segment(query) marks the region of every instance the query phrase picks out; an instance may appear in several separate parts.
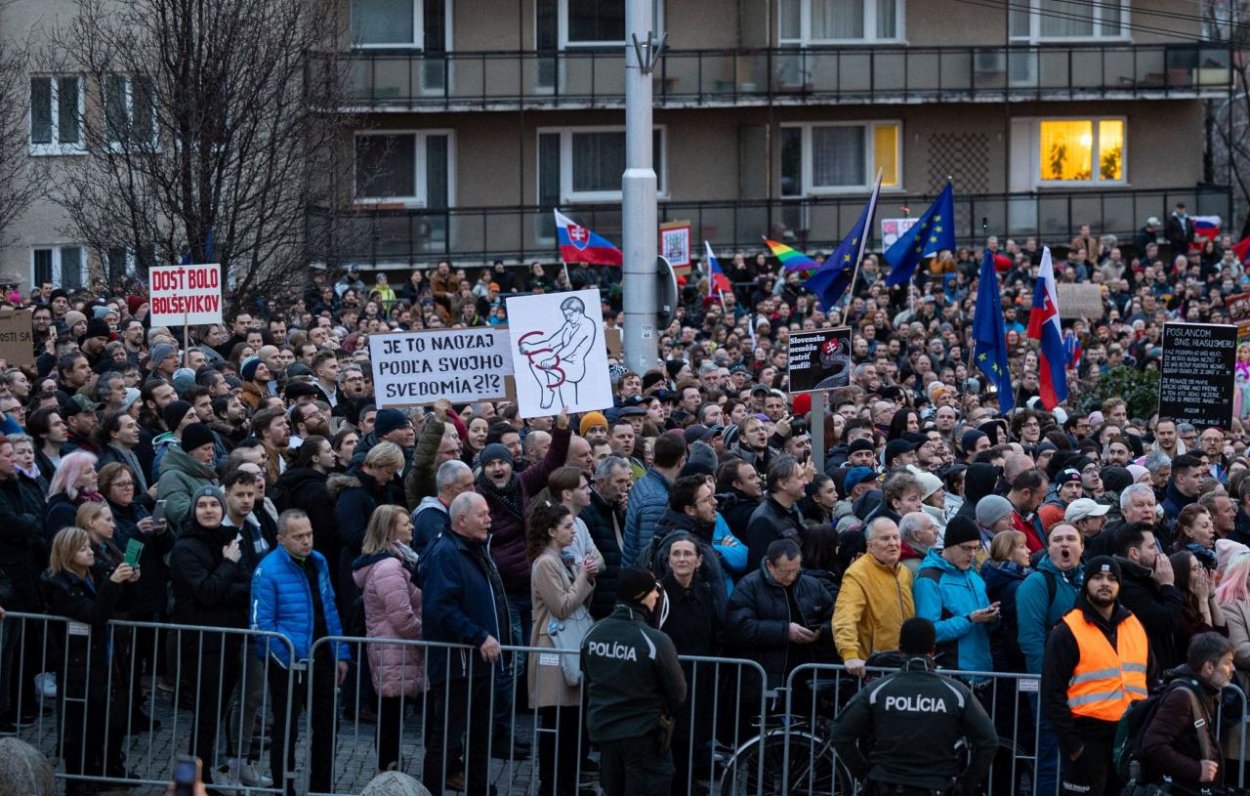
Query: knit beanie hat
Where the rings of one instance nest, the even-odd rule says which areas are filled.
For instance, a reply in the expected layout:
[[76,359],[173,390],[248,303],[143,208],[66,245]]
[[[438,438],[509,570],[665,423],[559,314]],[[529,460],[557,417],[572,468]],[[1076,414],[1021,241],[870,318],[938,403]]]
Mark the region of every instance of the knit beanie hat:
[[162,417],[167,428],[171,431],[175,430],[180,424],[185,417],[193,408],[192,404],[181,400],[175,400],[165,407],[162,411]]
[[223,512],[223,517],[226,509],[226,500],[223,492],[219,487],[212,485],[205,485],[196,490],[192,496],[190,507],[190,517],[193,522],[195,519],[195,507],[199,499],[206,496],[211,497],[219,501]]
[[592,411],[584,414],[581,419],[579,426],[579,434],[584,437],[589,429],[598,426],[602,426],[606,428],[608,424],[607,420],[603,413],[598,411]]
[[97,337],[111,338],[112,333],[107,322],[98,317],[94,317],[88,320],[86,332],[83,337],[85,339]]
[[975,515],[977,524],[984,528],[990,528],[1003,517],[1013,512],[1014,508],[1007,499],[998,495],[991,494],[980,499],[976,504]]
[[514,464],[513,458],[507,447],[500,443],[491,443],[484,447],[482,451],[479,455],[479,464],[484,468],[491,462],[498,460],[504,461],[510,465]]
[[960,449],[965,453],[970,452],[981,438],[988,437],[984,432],[974,429],[970,429],[963,434],[960,440]]
[[1107,572],[1113,575],[1118,582],[1122,579],[1121,566],[1115,559],[1110,556],[1103,555],[1094,557],[1088,561],[1084,569],[1084,574],[1087,584],[1094,573],[1103,572]]
[[261,361],[258,357],[251,357],[244,361],[241,367],[240,372],[241,377],[245,382],[254,380]]
[[965,516],[956,516],[949,521],[944,534],[944,547],[949,548],[972,541],[980,541],[980,533],[975,524]]
[[637,603],[647,596],[656,586],[657,582],[656,577],[648,570],[638,567],[626,567],[619,571],[616,584],[618,601],[632,602]]
[[375,435],[379,439],[396,430],[409,426],[410,422],[406,415],[395,409],[386,408],[378,411],[375,420]]
[[205,445],[215,444],[215,440],[212,432],[206,424],[196,422],[189,425],[182,433],[182,447],[184,451],[190,452]]

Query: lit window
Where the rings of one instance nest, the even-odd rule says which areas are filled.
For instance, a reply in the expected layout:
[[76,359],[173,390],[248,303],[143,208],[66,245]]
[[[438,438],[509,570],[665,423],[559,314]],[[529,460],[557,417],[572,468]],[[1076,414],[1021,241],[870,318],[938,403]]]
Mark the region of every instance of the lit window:
[[1122,182],[1124,178],[1124,121],[1116,119],[1040,120],[1038,136],[1039,178],[1040,183],[1069,182],[1101,183],[1106,182]]
[[814,125],[787,125],[782,128],[781,154],[782,196],[804,196],[816,194],[861,191],[869,188],[879,168],[882,173],[882,187],[899,188],[901,177],[901,125],[897,122],[876,122],[861,124]]

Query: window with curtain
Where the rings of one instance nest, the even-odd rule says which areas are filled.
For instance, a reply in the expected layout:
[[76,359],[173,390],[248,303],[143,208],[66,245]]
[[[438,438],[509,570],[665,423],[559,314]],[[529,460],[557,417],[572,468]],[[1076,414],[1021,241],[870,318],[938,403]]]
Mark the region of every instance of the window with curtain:
[[1084,183],[1122,182],[1125,178],[1124,148],[1125,138],[1125,125],[1123,119],[1061,119],[1039,121],[1037,131],[1039,174],[1039,183],[1073,182]]
[[784,43],[802,43],[812,41],[864,41],[896,39],[902,37],[899,28],[900,0],[781,0],[779,8],[779,40]]
[[354,142],[355,196],[358,201],[371,202],[395,201],[414,206],[442,209],[450,207],[453,187],[450,134],[440,133],[394,133],[357,135]]
[[1015,11],[1010,21],[1012,38],[1021,38],[1033,35],[1028,28],[1031,20],[1019,18],[1027,14],[1035,21],[1038,39],[1046,39],[1120,37],[1124,34],[1122,26],[1123,16],[1122,0],[1107,0],[1103,2],[1090,2],[1086,0],[1030,0],[1029,11]]
[[886,188],[899,188],[901,181],[901,125],[893,121],[857,124],[785,126],[781,134],[781,187],[783,197],[862,190],[869,186],[879,169],[882,173],[882,185]]
[[[572,201],[619,201],[621,196],[621,181],[626,162],[625,134],[623,129],[591,130],[573,128],[562,130],[544,130],[538,134],[538,201],[545,206],[555,206]],[[665,166],[665,138],[661,127],[653,131],[653,164],[657,177],[657,195],[666,193]]]

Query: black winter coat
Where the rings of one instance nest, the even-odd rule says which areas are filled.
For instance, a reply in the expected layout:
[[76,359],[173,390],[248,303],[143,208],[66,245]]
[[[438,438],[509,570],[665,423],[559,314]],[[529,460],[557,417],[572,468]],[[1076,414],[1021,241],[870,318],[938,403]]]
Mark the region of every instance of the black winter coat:
[[[818,649],[830,650],[831,644],[831,619],[834,607],[832,598],[820,583],[801,572],[788,589],[781,586],[768,572],[766,562],[761,562],[759,569],[746,575],[737,585],[729,602],[727,621],[727,644],[734,657],[744,657],[758,661],[767,673],[769,689],[783,686],[789,673],[799,665],[818,661]],[[819,632],[818,639],[811,644],[796,644],[789,641],[789,625],[793,622]]]
[[763,500],[753,512],[747,527],[747,535],[748,557],[746,567],[749,573],[760,565],[768,547],[772,542],[784,538],[791,538],[801,545],[803,521],[796,505],[788,510],[770,496]]
[[123,551],[132,537],[142,542],[144,546],[139,558],[140,580],[131,586],[133,597],[130,608],[138,618],[142,619],[165,612],[167,605],[167,587],[169,580],[169,568],[166,563],[166,558],[173,548],[176,540],[174,531],[169,528],[163,533],[142,534],[138,529],[138,522],[149,515],[145,508],[135,502],[124,508],[109,501],[116,527],[114,541]]
[[86,580],[65,570],[55,575],[43,574],[41,585],[51,615],[69,619],[67,624],[54,623],[50,635],[53,659],[62,676],[61,682],[66,691],[58,695],[62,698],[83,699],[89,695],[94,699],[103,699],[110,690],[110,650],[108,625],[124,587],[107,580],[97,584],[91,576]]
[[34,490],[15,478],[0,480],[0,568],[13,584],[14,596],[5,607],[13,611],[41,612],[43,605],[39,580],[46,563],[48,552],[42,520],[42,504]]
[[610,505],[592,488],[590,504],[577,515],[585,524],[596,547],[603,557],[604,563],[596,577],[596,582],[589,606],[590,613],[596,620],[610,615],[615,603],[617,578],[621,567],[622,553],[621,549],[622,539],[618,534],[623,534],[625,523],[625,511],[617,505]]
[[[216,628],[245,628],[248,623],[251,574],[242,557],[237,564],[224,557],[223,550],[237,535],[238,529],[226,526],[213,529],[204,528],[196,523],[176,543],[170,556],[175,605],[173,618],[176,623]],[[220,650],[222,642],[220,634],[205,633],[202,648],[207,651]],[[185,633],[186,642],[193,642],[195,634]]]
[[[1224,781],[1224,762],[1214,720],[1218,694],[1197,679],[1187,664],[1165,674],[1171,686],[1160,702],[1154,716],[1142,731],[1141,754],[1144,783],[1161,784],[1166,775],[1186,793],[1197,793],[1203,788],[1220,789]],[[1214,783],[1200,783],[1201,768],[1199,760],[1212,758],[1202,755],[1197,732],[1206,733],[1210,749],[1219,765]],[[1200,729],[1196,729],[1190,693],[1198,695],[1199,717],[1206,724]]]
[[336,509],[335,501],[328,489],[328,475],[309,467],[292,467],[282,474],[276,483],[272,499],[279,512],[291,509],[305,510],[311,520],[314,536],[314,548],[325,557],[332,573],[337,573],[342,540],[335,515]]
[[752,498],[735,489],[731,489],[729,492],[717,494],[718,511],[724,519],[732,534],[740,540],[748,540],[748,527],[752,514],[760,504],[760,498]]
[[1161,670],[1165,671],[1184,663],[1186,651],[1176,649],[1175,636],[1183,618],[1183,598],[1181,593],[1174,585],[1160,586],[1153,579],[1151,571],[1140,565],[1123,558],[1117,558],[1122,571],[1118,602],[1136,616],[1145,630],[1153,653]]

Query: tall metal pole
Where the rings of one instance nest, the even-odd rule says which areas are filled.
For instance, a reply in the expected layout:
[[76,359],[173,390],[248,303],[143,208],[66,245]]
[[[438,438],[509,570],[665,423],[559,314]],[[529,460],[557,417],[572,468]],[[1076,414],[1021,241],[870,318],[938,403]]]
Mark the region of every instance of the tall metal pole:
[[623,342],[626,367],[641,373],[658,365],[657,302],[657,178],[653,166],[652,127],[652,71],[663,47],[663,38],[655,36],[653,0],[626,0],[625,88],[626,108],[626,169],[622,177],[623,217],[623,303],[625,319]]

